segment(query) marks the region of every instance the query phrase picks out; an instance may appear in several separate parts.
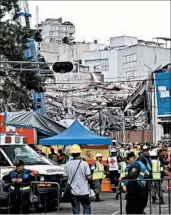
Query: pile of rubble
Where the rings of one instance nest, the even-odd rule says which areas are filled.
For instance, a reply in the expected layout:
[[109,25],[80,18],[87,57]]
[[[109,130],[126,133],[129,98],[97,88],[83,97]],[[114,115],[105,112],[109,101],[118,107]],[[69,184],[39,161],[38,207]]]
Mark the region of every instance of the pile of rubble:
[[105,134],[106,132],[113,131],[118,131],[123,129],[123,124],[125,125],[125,129],[142,129],[147,128],[150,122],[151,115],[150,112],[150,107],[148,107],[150,97],[149,94],[149,85],[147,81],[142,81],[135,84],[130,82],[124,83],[108,83],[103,82],[101,73],[94,73],[86,72],[72,73],[68,74],[61,74],[57,77],[55,83],[47,83],[45,95],[48,115],[53,119],[59,121],[66,119],[73,119],[78,118],[86,126],[91,130],[97,133]]

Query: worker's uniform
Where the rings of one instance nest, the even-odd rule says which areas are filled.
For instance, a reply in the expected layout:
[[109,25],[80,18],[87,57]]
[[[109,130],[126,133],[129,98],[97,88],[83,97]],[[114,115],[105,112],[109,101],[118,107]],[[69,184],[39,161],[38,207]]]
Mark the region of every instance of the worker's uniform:
[[[126,186],[127,190],[127,196],[126,213],[129,214],[143,214],[144,212],[144,207],[143,202],[146,194],[144,192],[145,182],[143,181],[146,171],[146,167],[141,161],[137,160],[136,160],[126,168],[126,175],[125,179],[131,180],[135,180],[135,181],[126,181],[124,182],[124,186]],[[142,180],[140,181],[136,181],[137,180],[135,179]]]
[[92,165],[91,169],[92,173],[92,187],[96,195],[96,197],[99,196],[101,190],[101,186],[102,180],[104,177],[104,165],[98,161],[97,161]]
[[128,151],[125,149],[121,149],[120,152],[120,156],[123,158],[121,159],[125,159],[127,155]]
[[123,162],[120,162],[120,178],[122,179],[126,176],[126,172],[125,172],[127,165],[125,161],[121,161]]
[[[7,175],[3,177],[3,180],[10,182],[10,198],[11,210],[11,214],[20,214],[21,210],[23,214],[29,214],[30,206],[30,191],[31,187],[30,186],[30,182],[34,180],[34,177],[29,170],[24,169],[21,173],[19,173],[15,170],[13,170]],[[18,178],[22,179],[22,183],[17,183],[12,181],[12,179],[20,179]]]
[[[120,162],[120,176],[121,180],[124,180],[128,173],[128,168],[130,165],[131,164],[127,164],[125,161],[121,161],[123,162]],[[121,191],[120,186],[123,187],[124,187],[124,183],[121,183],[119,187],[118,185],[118,189],[116,191],[116,195],[115,200],[118,200],[118,198],[120,194]],[[127,196],[126,194],[125,199]]]
[[109,174],[111,185],[111,187],[113,191],[116,190],[117,185],[118,187],[119,174],[118,169],[119,171],[118,162],[117,156],[111,156],[109,157],[108,158],[107,163],[109,167]]
[[[156,193],[160,199],[161,203],[163,203],[163,195],[162,191],[161,182],[159,181],[153,181],[152,184],[152,195],[153,203],[155,203],[156,197]],[[163,170],[161,166],[161,164],[159,160],[160,159],[155,159],[153,160],[152,158],[152,175],[153,179],[157,180],[156,179],[162,180],[161,179],[161,171]]]
[[[144,177],[146,178],[144,179],[152,179],[152,164],[150,158],[145,157],[147,156],[142,155],[142,157],[141,155],[139,159],[146,167],[146,172]],[[145,198],[144,199],[144,203],[143,201],[144,208],[146,208],[148,201],[148,196],[150,187],[148,186],[150,186],[148,182],[145,184],[144,191],[143,189],[144,193],[144,197],[147,197]]]

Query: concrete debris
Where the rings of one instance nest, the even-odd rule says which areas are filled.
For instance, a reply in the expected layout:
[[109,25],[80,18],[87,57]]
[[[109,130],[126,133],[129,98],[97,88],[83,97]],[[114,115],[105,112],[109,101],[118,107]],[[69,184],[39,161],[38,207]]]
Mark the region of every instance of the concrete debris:
[[[120,131],[123,127],[123,123],[125,123],[125,128],[130,130],[133,129],[142,129],[147,128],[151,119],[148,106],[149,100],[150,99],[148,85],[149,87],[148,81],[139,82],[135,85],[130,83],[115,83],[103,82],[101,73],[94,73],[86,72],[72,73],[68,74],[55,74],[56,84],[47,85],[45,95],[48,114],[51,118],[58,121],[78,118],[87,127],[91,130],[97,133],[105,134],[112,131]],[[124,111],[124,117],[122,116]]]

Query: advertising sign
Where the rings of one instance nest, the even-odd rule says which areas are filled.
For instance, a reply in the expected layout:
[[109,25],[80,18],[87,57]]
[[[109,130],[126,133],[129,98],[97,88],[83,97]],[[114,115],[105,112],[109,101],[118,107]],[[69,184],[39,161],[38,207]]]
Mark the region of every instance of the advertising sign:
[[158,116],[170,116],[171,114],[171,71],[167,71],[169,72],[162,72],[156,73],[154,74],[155,84],[156,99],[157,103]]

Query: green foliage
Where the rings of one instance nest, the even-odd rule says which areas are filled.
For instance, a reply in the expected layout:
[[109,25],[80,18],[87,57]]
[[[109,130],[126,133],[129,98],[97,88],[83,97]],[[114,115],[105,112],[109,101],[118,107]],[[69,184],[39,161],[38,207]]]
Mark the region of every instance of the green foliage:
[[[27,38],[34,38],[35,30],[25,27],[21,26],[18,19],[17,14],[20,10],[18,3],[18,0],[0,0],[0,59],[4,59],[7,61],[27,61],[24,58],[24,53],[26,46]],[[2,77],[0,72],[0,81],[3,80],[3,89],[0,89],[0,96],[8,107],[8,103],[15,103],[16,110],[22,109],[26,106],[29,107],[31,100],[31,89],[39,92],[43,92],[42,83],[42,78],[38,77],[35,71],[24,71],[20,72],[16,71],[6,71],[5,76]],[[27,63],[27,69],[33,68],[32,64],[28,65]],[[6,20],[7,13],[11,17],[10,20]],[[16,69],[19,66],[15,66]]]

